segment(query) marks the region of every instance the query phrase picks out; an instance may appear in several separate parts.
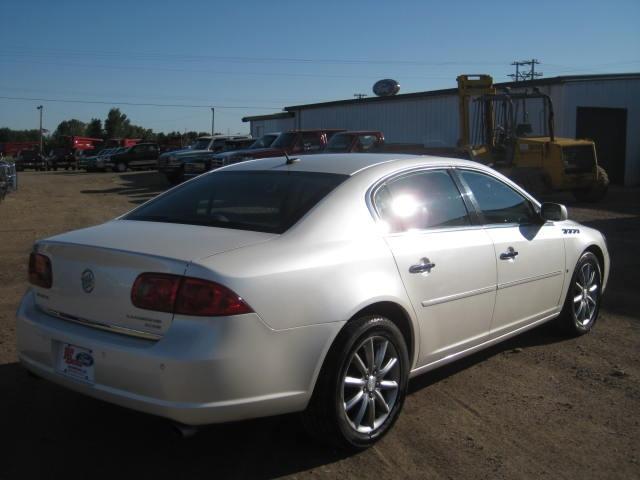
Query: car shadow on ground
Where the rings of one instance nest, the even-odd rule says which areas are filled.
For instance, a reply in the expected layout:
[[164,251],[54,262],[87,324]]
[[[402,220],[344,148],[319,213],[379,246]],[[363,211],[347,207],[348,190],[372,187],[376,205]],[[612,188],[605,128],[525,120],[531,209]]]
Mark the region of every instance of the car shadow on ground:
[[[35,478],[39,476],[58,477],[73,470],[74,476],[111,477],[126,472],[127,476],[141,474],[149,478],[202,477],[206,475],[216,478],[261,478],[268,479],[315,469],[330,471],[330,464],[352,455],[315,442],[305,433],[296,414],[205,427],[191,438],[182,439],[166,420],[128,410],[80,395],[30,375],[17,363],[0,366],[0,391],[5,392],[0,398],[0,411],[5,412],[2,429],[5,437],[10,439],[8,456],[0,464],[0,478]],[[417,392],[495,355],[562,340],[550,334],[546,327],[538,328],[457,362],[420,376],[410,382],[409,395]]]
[[84,194],[113,194],[122,195],[128,197],[129,203],[136,204],[141,204],[167,190],[170,186],[165,177],[158,172],[151,171],[149,172],[131,172],[118,175],[121,184],[115,187],[100,189],[90,189],[80,190]]

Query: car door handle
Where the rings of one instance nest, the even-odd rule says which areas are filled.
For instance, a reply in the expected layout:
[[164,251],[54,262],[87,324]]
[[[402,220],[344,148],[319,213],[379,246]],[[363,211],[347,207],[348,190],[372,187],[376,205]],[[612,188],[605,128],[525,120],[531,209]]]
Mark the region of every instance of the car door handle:
[[508,247],[507,252],[501,253],[500,255],[500,259],[503,260],[507,260],[515,258],[518,254],[518,252],[512,247]]
[[409,271],[411,273],[423,273],[425,272],[430,273],[431,269],[435,268],[436,264],[435,263],[431,263],[429,259],[425,257],[420,260],[421,263],[414,265],[410,266]]

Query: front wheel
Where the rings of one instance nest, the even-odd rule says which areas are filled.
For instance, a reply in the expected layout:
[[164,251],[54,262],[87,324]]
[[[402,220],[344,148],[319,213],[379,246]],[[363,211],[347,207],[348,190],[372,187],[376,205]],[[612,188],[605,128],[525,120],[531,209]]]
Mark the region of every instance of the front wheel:
[[598,259],[592,252],[585,252],[578,261],[573,274],[563,309],[556,321],[557,325],[563,332],[573,336],[578,336],[589,332],[593,327],[598,316],[601,302],[602,273]]
[[351,450],[362,450],[374,444],[388,432],[397,419],[404,403],[408,379],[409,361],[407,347],[403,336],[395,324],[382,316],[365,316],[349,322],[340,333],[330,350],[321,371],[311,400],[307,409],[303,414],[303,422],[307,430],[312,436],[341,448]]
[[575,199],[581,202],[593,203],[598,202],[606,196],[610,182],[608,175],[602,167],[598,166],[597,169],[597,177],[593,185],[586,189],[577,189],[572,192]]
[[127,166],[126,164],[122,162],[118,162],[115,167],[115,171],[121,173],[125,172],[127,170]]

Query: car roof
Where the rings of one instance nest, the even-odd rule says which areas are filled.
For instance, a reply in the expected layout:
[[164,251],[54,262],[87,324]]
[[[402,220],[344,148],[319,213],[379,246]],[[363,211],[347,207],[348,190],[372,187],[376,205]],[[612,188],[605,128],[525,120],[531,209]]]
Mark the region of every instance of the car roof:
[[349,131],[338,132],[337,135],[360,135],[377,134],[381,134],[382,132],[375,130],[347,130]]
[[287,160],[285,156],[246,161],[234,164],[223,169],[227,171],[262,171],[267,170],[298,171],[339,174],[351,176],[363,170],[385,165],[384,170],[392,170],[423,165],[444,166],[471,166],[478,167],[480,163],[447,157],[424,156],[405,154],[335,153],[337,154],[322,154],[304,155],[297,157],[293,155],[288,158],[299,160],[294,163],[287,165]]

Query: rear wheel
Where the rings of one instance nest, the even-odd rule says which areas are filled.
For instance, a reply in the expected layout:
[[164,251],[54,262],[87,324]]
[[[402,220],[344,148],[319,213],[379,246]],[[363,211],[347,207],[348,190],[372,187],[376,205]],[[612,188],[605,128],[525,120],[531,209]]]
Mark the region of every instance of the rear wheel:
[[312,436],[341,448],[352,450],[362,450],[372,445],[386,434],[396,421],[403,405],[406,392],[409,365],[408,352],[402,333],[390,320],[379,316],[368,316],[356,319],[346,325],[330,349],[317,382],[312,399],[303,416],[303,423]]
[[115,171],[122,173],[126,171],[127,169],[127,165],[123,162],[118,162],[115,167]]
[[599,262],[596,256],[590,252],[585,252],[578,261],[573,274],[563,309],[556,321],[557,325],[563,332],[573,336],[578,336],[589,332],[594,325],[599,313],[601,298],[602,274]]

